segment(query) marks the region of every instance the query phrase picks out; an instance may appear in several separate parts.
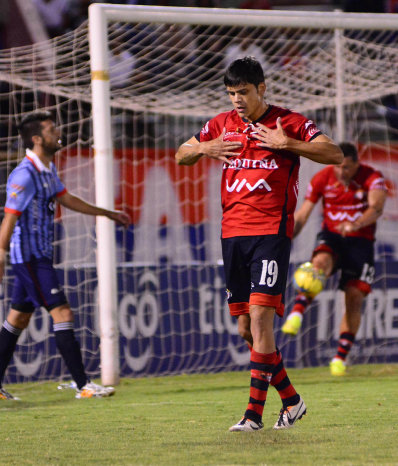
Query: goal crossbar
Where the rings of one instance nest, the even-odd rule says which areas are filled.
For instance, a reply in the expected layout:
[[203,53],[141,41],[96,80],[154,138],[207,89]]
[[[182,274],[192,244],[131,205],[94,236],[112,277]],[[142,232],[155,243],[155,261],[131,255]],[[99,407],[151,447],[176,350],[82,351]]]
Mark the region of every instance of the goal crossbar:
[[136,6],[105,4],[94,4],[89,8],[98,8],[103,11],[105,18],[110,21],[158,22],[172,24],[218,25],[235,26],[238,20],[249,26],[311,27],[317,29],[358,29],[381,30],[385,29],[398,30],[398,17],[394,14],[344,13],[339,11],[331,12],[311,12],[311,16],[306,12],[286,10],[255,10],[233,9],[207,8],[180,7]]

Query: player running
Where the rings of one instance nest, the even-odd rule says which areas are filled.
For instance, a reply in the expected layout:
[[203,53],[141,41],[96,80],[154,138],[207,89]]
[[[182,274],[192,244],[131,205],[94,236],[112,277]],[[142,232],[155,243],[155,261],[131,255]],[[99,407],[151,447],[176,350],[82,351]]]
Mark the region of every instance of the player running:
[[[332,375],[341,376],[346,374],[346,358],[351,348],[360,325],[362,303],[370,291],[374,276],[374,244],[377,219],[382,215],[387,193],[386,183],[381,172],[359,162],[356,146],[346,142],[340,144],[345,159],[340,166],[328,166],[316,174],[310,182],[304,202],[295,215],[294,237],[299,233],[307,221],[316,203],[322,198],[323,208],[323,218],[322,229],[317,237],[317,243],[311,260],[314,270],[328,277],[341,269],[339,288],[345,292],[345,311],[341,324],[337,353],[329,364]],[[282,328],[283,333],[293,336],[297,334],[301,326],[304,311],[312,301],[315,294],[310,295],[304,290],[297,294],[293,308]]]
[[273,329],[274,315],[284,316],[284,295],[287,277],[297,195],[300,155],[318,162],[332,164],[340,164],[343,157],[338,146],[318,129],[312,121],[297,113],[267,103],[264,99],[266,88],[263,71],[260,64],[252,56],[233,61],[224,74],[224,82],[234,110],[220,114],[208,121],[199,133],[180,146],[176,154],[178,164],[191,165],[206,157],[223,161],[221,192],[223,213],[222,224],[222,247],[229,308],[232,315],[238,317],[238,330],[252,347],[251,356],[251,379],[249,403],[242,419],[231,427],[229,431],[254,431],[263,428],[262,416],[270,382],[278,391],[283,405],[274,429],[289,428],[307,412],[304,402],[291,383],[284,368],[281,354],[275,345]]
[[36,112],[28,115],[22,120],[19,129],[26,151],[26,156],[10,175],[7,185],[7,197],[4,217],[0,229],[0,283],[3,277],[5,268],[6,252],[10,246],[10,261],[15,275],[11,300],[11,309],[0,331],[0,399],[16,399],[1,386],[5,372],[14,352],[19,336],[28,325],[35,309],[42,306],[47,309],[53,319],[56,344],[77,386],[76,398],[104,397],[112,395],[115,390],[111,387],[104,387],[91,382],[85,372],[79,344],[74,335],[74,316],[58,280],[53,264],[53,241],[55,200],[65,207],[84,214],[105,216],[114,221],[125,226],[129,225],[129,216],[123,212],[107,210],[88,203],[68,192],[58,177],[53,161],[55,154],[61,147],[60,134],[49,112]]

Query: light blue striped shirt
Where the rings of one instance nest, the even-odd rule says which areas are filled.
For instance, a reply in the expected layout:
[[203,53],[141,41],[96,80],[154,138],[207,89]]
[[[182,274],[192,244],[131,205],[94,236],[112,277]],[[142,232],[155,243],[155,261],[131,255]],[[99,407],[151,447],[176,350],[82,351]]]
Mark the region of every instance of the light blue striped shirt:
[[19,216],[12,235],[10,245],[10,262],[14,264],[30,261],[33,257],[38,258],[46,257],[53,260],[54,221],[55,197],[66,194],[66,189],[58,177],[55,165],[51,163],[49,169],[44,165],[36,154],[27,148],[26,156],[10,175],[7,184],[7,198],[5,206],[5,212],[13,213]]

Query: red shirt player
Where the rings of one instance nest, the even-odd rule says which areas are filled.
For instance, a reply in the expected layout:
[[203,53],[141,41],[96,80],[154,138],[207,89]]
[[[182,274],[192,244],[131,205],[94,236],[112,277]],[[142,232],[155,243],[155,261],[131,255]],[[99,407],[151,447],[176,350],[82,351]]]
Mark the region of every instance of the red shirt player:
[[288,379],[280,352],[276,349],[273,328],[274,314],[283,315],[284,308],[283,299],[287,277],[298,185],[299,155],[324,164],[341,164],[342,152],[334,142],[319,131],[313,122],[301,115],[265,102],[264,97],[266,88],[263,71],[259,62],[252,57],[247,57],[233,61],[225,73],[224,82],[234,110],[220,114],[206,123],[200,132],[180,146],[176,154],[178,164],[192,165],[204,156],[223,162],[221,187],[223,215],[222,224],[222,246],[228,301],[231,314],[238,318],[238,330],[251,346],[251,383],[249,404],[243,417],[230,431],[253,431],[263,428],[262,416],[269,383],[275,386],[281,396],[283,407],[274,428],[279,429],[289,428],[306,413],[305,404]]
[[[339,269],[342,271],[339,286],[345,293],[346,310],[341,323],[337,353],[330,363],[331,375],[345,375],[346,369],[345,360],[351,348],[360,325],[362,301],[371,290],[374,274],[374,243],[377,220],[383,211],[387,190],[383,175],[376,170],[359,162],[356,147],[349,143],[341,143],[340,147],[344,154],[344,162],[339,166],[328,166],[314,176],[308,187],[304,203],[295,215],[294,237],[301,231],[318,200],[322,198],[323,210],[322,230],[317,237],[317,244],[313,252],[312,263],[315,272],[321,273],[328,277]],[[293,308],[282,328],[283,333],[295,336],[300,329],[304,311],[311,302],[314,294],[310,298],[304,290],[296,296]]]

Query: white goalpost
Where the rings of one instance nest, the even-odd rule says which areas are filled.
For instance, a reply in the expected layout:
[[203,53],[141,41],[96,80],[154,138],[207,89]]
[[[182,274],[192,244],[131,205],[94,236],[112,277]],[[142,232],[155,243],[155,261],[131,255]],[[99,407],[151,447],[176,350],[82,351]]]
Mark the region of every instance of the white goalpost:
[[[191,167],[179,167],[173,159],[177,146],[192,136],[214,115],[231,108],[221,80],[227,64],[238,56],[255,55],[265,70],[268,102],[301,112],[337,141],[348,140],[357,145],[361,159],[384,172],[391,189],[383,218],[379,221],[376,245],[376,279],[374,289],[366,301],[363,322],[352,352],[352,363],[397,361],[398,241],[396,236],[398,204],[396,182],[398,175],[398,23],[397,15],[219,9],[91,4],[89,10],[89,22],[60,37],[29,46],[0,51],[0,193],[4,203],[6,178],[23,155],[15,127],[27,112],[43,108],[54,112],[65,144],[57,159],[58,170],[68,190],[103,207],[127,210],[131,217],[131,225],[126,231],[106,219],[81,216],[62,209],[57,212],[55,262],[59,276],[76,316],[76,328],[88,372],[106,384],[116,384],[120,376],[129,377],[242,369],[248,366],[249,354],[227,309],[220,249],[220,167],[213,161],[203,160]],[[302,332],[294,341],[277,332],[277,343],[288,366],[324,365],[334,353],[341,306],[334,277],[304,316]],[[56,352],[49,318],[44,310],[37,310],[28,329],[21,336],[15,358],[6,375],[6,382],[65,378],[68,374]],[[293,244],[290,275],[296,265],[309,259],[321,219],[317,212]],[[321,166],[303,161],[301,166],[299,204],[303,198],[308,181]],[[0,308],[0,319],[6,316],[10,299],[9,272],[3,286],[4,296]],[[285,297],[288,310],[294,294],[290,279]]]
[[[113,183],[108,181],[113,179],[113,147],[111,133],[110,91],[109,80],[107,32],[107,20],[103,8],[98,8],[98,4],[93,4],[89,11],[90,19],[89,35],[91,67],[92,105],[96,191],[96,201],[99,206],[114,210],[114,194]],[[117,318],[116,252],[115,231],[113,222],[105,218],[97,217],[97,263],[98,285],[98,305],[100,320],[101,360],[101,374],[102,382],[107,385],[117,384],[119,380],[119,338]]]

